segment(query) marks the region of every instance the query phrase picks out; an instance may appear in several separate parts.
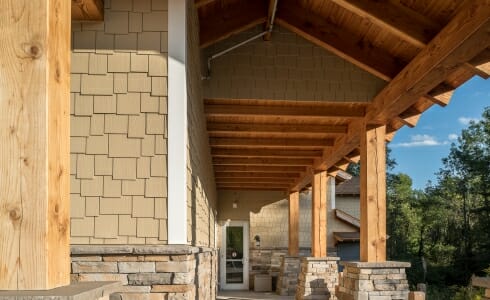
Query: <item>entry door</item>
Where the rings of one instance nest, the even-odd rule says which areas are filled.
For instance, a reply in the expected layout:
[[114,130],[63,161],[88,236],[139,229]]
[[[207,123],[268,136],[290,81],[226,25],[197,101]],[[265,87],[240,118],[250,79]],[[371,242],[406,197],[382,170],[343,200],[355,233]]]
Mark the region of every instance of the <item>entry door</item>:
[[248,223],[240,221],[229,221],[223,228],[222,233],[221,266],[221,281],[221,289],[226,290],[249,290],[249,257],[248,255],[249,249],[248,245],[249,241]]

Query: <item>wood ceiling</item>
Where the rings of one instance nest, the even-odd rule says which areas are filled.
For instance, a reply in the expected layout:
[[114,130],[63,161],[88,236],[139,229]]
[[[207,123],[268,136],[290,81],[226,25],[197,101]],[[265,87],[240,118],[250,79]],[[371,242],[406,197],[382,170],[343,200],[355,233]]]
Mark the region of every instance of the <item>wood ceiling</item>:
[[[488,78],[490,71],[490,0],[428,0],[424,1],[404,0],[317,0],[278,0],[275,24],[285,28],[337,55],[388,83],[370,103],[300,102],[273,100],[205,99],[205,110],[217,185],[218,189],[300,190],[309,184],[315,171],[328,170],[331,176],[346,169],[350,162],[358,162],[360,134],[366,124],[386,124],[388,141],[401,126],[415,126],[421,114],[433,105],[447,105],[455,89],[475,75]],[[204,48],[238,33],[262,24],[265,30],[270,24],[275,0],[195,0],[200,20],[200,46]],[[269,40],[271,35],[266,35],[263,40]]]

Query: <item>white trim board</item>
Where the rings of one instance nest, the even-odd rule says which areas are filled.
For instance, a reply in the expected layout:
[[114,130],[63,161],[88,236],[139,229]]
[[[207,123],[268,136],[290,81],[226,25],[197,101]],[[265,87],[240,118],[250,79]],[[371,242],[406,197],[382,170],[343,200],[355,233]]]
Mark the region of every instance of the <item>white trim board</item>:
[[186,42],[187,38],[186,25],[186,1],[178,0],[169,0],[168,3],[168,173],[168,221],[168,244],[187,244],[187,173],[187,97],[186,66]]

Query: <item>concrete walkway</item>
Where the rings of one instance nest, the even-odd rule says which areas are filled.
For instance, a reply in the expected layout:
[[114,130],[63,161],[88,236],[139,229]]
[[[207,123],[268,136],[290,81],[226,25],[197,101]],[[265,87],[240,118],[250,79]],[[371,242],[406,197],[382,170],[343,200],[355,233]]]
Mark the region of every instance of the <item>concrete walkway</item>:
[[249,291],[219,291],[217,299],[226,300],[251,300],[274,299],[294,299],[294,296],[280,296],[272,292],[260,293]]

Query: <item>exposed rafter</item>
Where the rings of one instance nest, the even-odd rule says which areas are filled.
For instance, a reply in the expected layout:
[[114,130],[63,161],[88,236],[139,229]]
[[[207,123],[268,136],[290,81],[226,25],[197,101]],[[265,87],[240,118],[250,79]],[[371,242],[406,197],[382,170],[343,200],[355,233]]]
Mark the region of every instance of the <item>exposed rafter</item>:
[[256,166],[252,165],[244,166],[222,166],[219,165],[214,167],[215,172],[245,172],[268,173],[298,173],[306,171],[306,167],[298,166]]
[[104,21],[104,4],[103,0],[71,0],[71,12],[73,21]]
[[205,99],[205,114],[208,116],[257,116],[288,117],[317,118],[323,119],[327,117],[338,118],[360,118],[364,116],[366,104],[362,103],[323,102],[310,102],[272,101],[262,100],[258,101],[248,100],[229,100]]
[[267,9],[265,2],[261,0],[250,0],[243,2],[236,2],[236,4],[229,5],[224,9],[220,8],[215,10],[211,13],[206,15],[200,19],[200,47],[204,48],[212,44],[227,38],[232,35],[254,27],[254,26],[265,23],[267,19],[266,13]]
[[298,173],[275,173],[271,172],[267,173],[263,172],[217,172],[215,173],[215,177],[216,179],[225,178],[287,178],[291,179],[296,177],[300,174]]
[[467,3],[441,32],[413,59],[409,65],[405,68],[374,98],[372,105],[368,109],[365,119],[351,122],[349,126],[348,134],[338,139],[333,147],[325,150],[322,159],[318,159],[310,170],[304,173],[302,177],[290,188],[293,190],[300,190],[311,181],[311,170],[325,170],[331,167],[346,155],[359,146],[363,124],[387,124],[413,105],[442,82],[445,77],[448,82],[448,76],[454,75],[454,70],[476,57],[490,45],[490,6],[486,0],[475,0]]
[[319,150],[288,150],[266,149],[228,149],[214,148],[210,150],[213,157],[275,157],[304,158],[321,157],[323,151]]
[[261,165],[282,166],[308,166],[313,163],[313,159],[297,158],[213,158],[213,164],[216,165]]
[[195,4],[196,8],[199,8],[215,1],[217,0],[195,0]]
[[296,2],[287,0],[287,4],[284,2],[277,14],[277,23],[282,26],[296,33],[306,39],[330,51],[372,74],[386,81],[390,80],[399,73],[405,64],[392,56],[382,49],[378,48],[361,38],[342,29],[335,25],[330,23],[324,18],[309,11],[302,7]]
[[334,139],[265,139],[243,138],[210,138],[210,145],[213,147],[232,147],[236,146],[244,148],[263,148],[304,149],[322,149],[325,147],[332,146],[334,143]]
[[319,133],[342,134],[347,132],[347,125],[332,125],[298,124],[269,124],[247,123],[211,123],[213,122],[207,124],[208,132],[213,133],[235,132],[246,133],[254,133],[258,132],[269,133],[288,133],[292,132],[297,133]]
[[437,33],[440,29],[440,25],[433,21],[413,11],[399,3],[388,1],[356,0],[331,0],[331,1],[361,17],[365,18],[371,22],[392,33],[411,44],[419,48],[423,48]]

